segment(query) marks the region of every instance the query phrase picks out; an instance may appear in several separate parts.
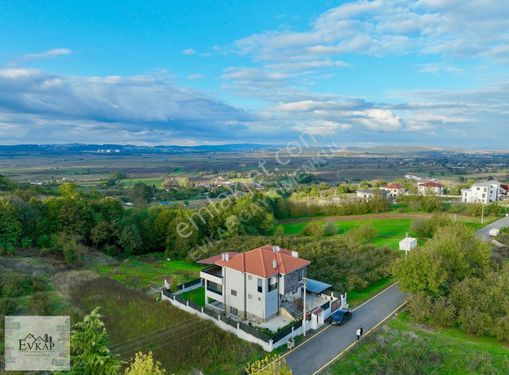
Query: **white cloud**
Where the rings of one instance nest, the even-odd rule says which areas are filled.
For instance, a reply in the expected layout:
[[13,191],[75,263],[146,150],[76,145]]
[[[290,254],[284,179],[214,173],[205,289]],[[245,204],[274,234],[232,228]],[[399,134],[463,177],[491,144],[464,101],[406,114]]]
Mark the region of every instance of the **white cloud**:
[[191,80],[200,80],[205,78],[206,77],[202,74],[196,73],[192,74],[191,74],[186,77],[186,79]]
[[298,56],[331,56],[348,53],[376,55],[416,53],[477,57],[501,55],[505,58],[509,56],[505,48],[509,40],[509,2],[500,0],[436,1],[377,0],[373,1],[353,1],[342,4],[320,15],[310,26],[308,30],[298,31],[271,31],[252,35],[237,41],[236,45],[240,53],[253,55],[256,60],[279,61],[294,58]]
[[197,55],[197,51],[195,49],[189,48],[187,49],[185,49],[180,52],[184,55],[190,56],[195,55]]
[[[33,69],[0,69],[0,114],[4,118],[3,123],[12,125],[37,128],[42,142],[52,134],[49,130],[61,129],[69,134],[79,131],[85,134],[107,132],[111,138],[120,131],[138,137],[147,132],[151,134],[163,133],[167,136],[186,136],[190,138],[212,138],[231,137],[246,131],[246,124],[255,119],[253,115],[196,91],[174,86],[171,76],[164,72],[159,72],[148,75],[97,77],[59,76]],[[46,126],[49,131],[40,131]]]

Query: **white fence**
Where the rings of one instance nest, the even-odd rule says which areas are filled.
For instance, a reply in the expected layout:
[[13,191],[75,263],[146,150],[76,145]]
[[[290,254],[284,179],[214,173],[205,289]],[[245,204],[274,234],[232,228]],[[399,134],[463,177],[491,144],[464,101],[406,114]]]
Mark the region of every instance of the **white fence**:
[[[204,312],[203,307],[200,312],[187,304],[189,303],[184,304],[171,297],[165,296],[163,292],[161,292],[161,297],[163,301],[168,301],[174,306],[182,310],[213,322],[215,325],[224,330],[234,334],[241,339],[261,346],[265,351],[270,352],[279,347],[284,345],[293,338],[303,333],[303,327],[301,326],[295,329],[286,336],[280,339],[275,344],[272,339],[267,342],[246,332],[240,328],[240,324],[237,324],[237,328],[234,327],[222,321],[221,322],[221,317],[218,313],[217,318],[215,318],[209,315]],[[306,329],[311,330],[311,321],[306,321]]]

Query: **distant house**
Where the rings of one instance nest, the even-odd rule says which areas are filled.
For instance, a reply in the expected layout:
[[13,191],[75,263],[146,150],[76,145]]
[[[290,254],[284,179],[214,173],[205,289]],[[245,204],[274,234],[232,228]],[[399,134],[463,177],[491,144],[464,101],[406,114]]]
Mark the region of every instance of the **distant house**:
[[470,189],[461,189],[461,199],[463,203],[483,203],[485,204],[502,200],[507,196],[507,189],[504,188],[504,185],[497,181],[484,181],[473,184]]
[[[296,319],[302,316],[303,290],[303,281],[307,273],[307,267],[311,261],[300,258],[297,252],[270,245],[266,245],[243,253],[229,252],[198,261],[211,266],[199,272],[204,282],[205,290],[205,302],[208,307],[217,308],[232,317],[236,317],[241,320],[262,323],[278,317]],[[331,297],[327,298],[320,293],[332,286],[315,280],[307,279],[308,286],[307,293],[306,311],[310,311],[331,301]],[[327,311],[323,311],[322,319],[327,318],[330,313],[330,305]]]
[[362,190],[357,190],[356,194],[357,198],[364,199],[362,200],[368,201],[374,198],[375,197],[381,197],[386,198],[387,196],[387,192],[383,190],[364,190],[360,189]]
[[387,196],[393,199],[395,199],[401,196],[405,193],[405,188],[400,184],[396,183],[392,183],[380,188],[383,190],[387,192]]
[[430,195],[441,196],[444,194],[444,185],[436,181],[424,181],[418,183],[418,194],[421,195],[426,196]]

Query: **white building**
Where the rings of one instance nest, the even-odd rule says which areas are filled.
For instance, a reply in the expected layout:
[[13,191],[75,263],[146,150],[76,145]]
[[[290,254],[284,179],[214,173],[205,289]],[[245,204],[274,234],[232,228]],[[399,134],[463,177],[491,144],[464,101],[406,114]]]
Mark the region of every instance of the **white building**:
[[405,189],[401,184],[397,183],[392,183],[380,188],[385,191],[390,198],[395,199],[405,194]]
[[429,196],[427,195],[442,196],[444,193],[444,185],[438,182],[434,181],[424,181],[418,183],[418,195]]
[[504,199],[506,192],[503,188],[500,182],[496,181],[484,181],[473,184],[470,189],[461,189],[461,199],[463,203],[481,203],[485,204],[498,201]]
[[[302,316],[303,286],[303,281],[310,261],[300,258],[297,252],[270,245],[266,245],[243,253],[230,252],[202,260],[198,263],[212,265],[201,271],[199,276],[204,280],[206,305],[223,311],[228,315],[242,320],[263,323],[279,316],[290,320]],[[325,304],[331,300],[322,296],[322,292],[332,285],[308,279],[306,307],[307,311]],[[330,314],[330,304],[325,318]]]

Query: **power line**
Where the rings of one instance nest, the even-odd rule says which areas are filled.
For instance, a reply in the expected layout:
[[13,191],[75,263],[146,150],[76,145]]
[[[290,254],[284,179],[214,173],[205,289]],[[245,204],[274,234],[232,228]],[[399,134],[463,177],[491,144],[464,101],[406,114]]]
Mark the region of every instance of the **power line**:
[[110,346],[110,350],[114,350],[132,342],[137,342],[141,340],[145,340],[146,338],[150,338],[154,336],[157,336],[163,333],[168,332],[187,325],[192,322],[199,321],[199,319],[187,319],[177,324],[172,326],[166,327],[162,329],[150,332],[132,339],[131,339],[118,343],[114,345]]
[[[151,341],[156,340],[167,338],[173,335],[178,334],[192,327],[194,322],[189,322],[188,324],[177,327],[171,328],[157,334],[144,337],[140,339],[136,339],[132,340],[128,343],[122,345],[118,345],[111,350],[114,352],[120,352],[134,346],[139,345],[143,345],[150,344]],[[202,327],[204,322],[196,322],[196,327]]]

